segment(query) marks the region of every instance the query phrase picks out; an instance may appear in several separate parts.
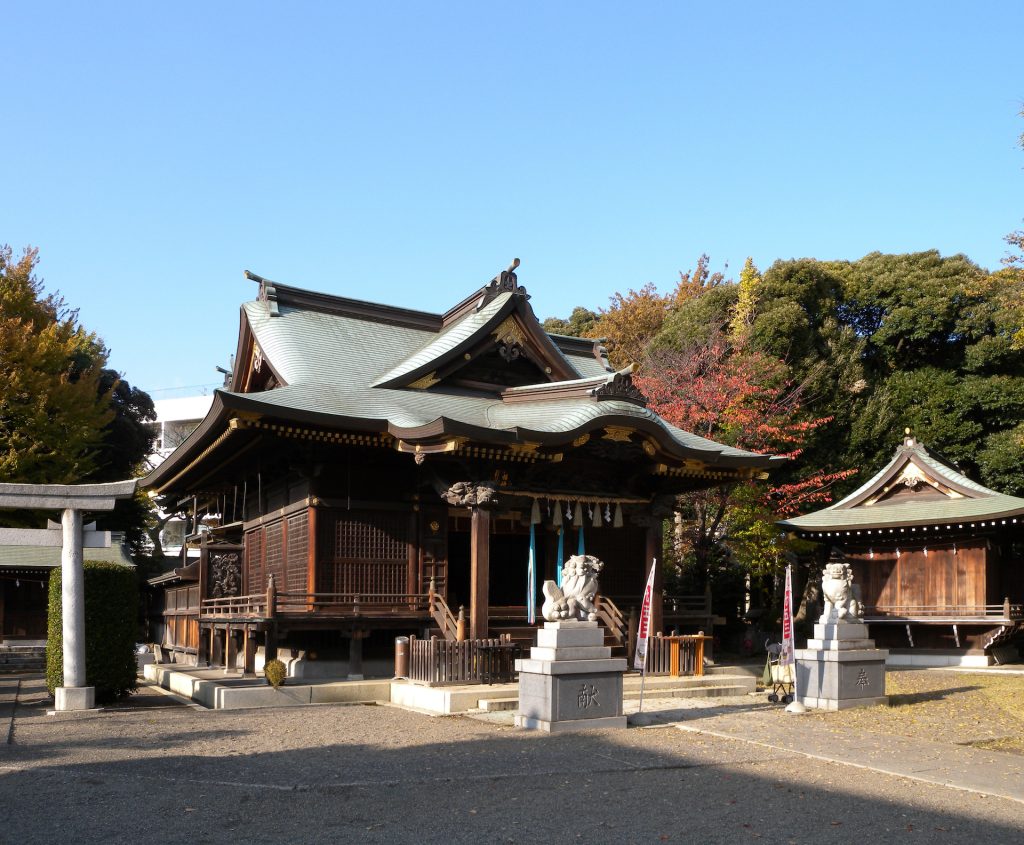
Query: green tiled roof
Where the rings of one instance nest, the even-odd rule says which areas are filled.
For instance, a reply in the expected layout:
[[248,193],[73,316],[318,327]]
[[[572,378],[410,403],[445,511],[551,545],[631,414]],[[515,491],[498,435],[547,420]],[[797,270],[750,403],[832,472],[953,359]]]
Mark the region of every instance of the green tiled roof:
[[[595,354],[596,342],[544,334],[521,288],[495,290],[493,285],[480,291],[479,307],[472,296],[444,316],[405,311],[278,286],[273,303],[259,300],[243,304],[243,338],[247,328],[280,385],[268,390],[252,392],[218,391],[210,415],[181,447],[142,483],[148,486],[162,486],[219,436],[233,413],[244,411],[336,429],[384,431],[409,442],[457,434],[482,442],[509,443],[526,441],[552,444],[572,441],[579,433],[610,426],[630,426],[657,440],[668,454],[726,468],[764,468],[777,458],[730,448],[673,427],[648,408],[632,387],[630,371],[611,372],[605,359]],[[468,350],[485,346],[497,326],[513,315],[523,328],[533,351],[548,362],[547,374],[556,381],[508,390],[507,402],[496,385],[494,392],[476,391],[444,381],[424,389],[408,387],[443,362],[449,373]]]
[[[58,546],[22,546],[0,545],[0,568],[49,568],[60,567],[62,549]],[[114,544],[109,547],[83,549],[83,559],[119,563],[130,566],[134,566],[121,544]]]
[[[971,480],[912,438],[908,438],[885,467],[848,496],[826,508],[781,522],[781,526],[792,530],[820,532],[938,525],[956,527],[963,524],[994,520],[1010,520],[1024,513],[1024,499],[1000,493]],[[945,487],[953,490],[955,494],[942,498],[926,497],[876,502],[873,498],[884,490],[886,483],[896,479],[908,463],[913,463],[930,478]]]
[[[241,401],[339,418],[354,417],[377,420],[396,429],[417,429],[443,418],[468,425],[505,432],[528,431],[566,434],[609,417],[630,417],[654,424],[687,450],[707,451],[705,459],[712,463],[720,456],[744,459],[763,457],[751,452],[730,448],[671,426],[650,410],[628,402],[585,399],[548,399],[507,404],[490,395],[377,387],[415,369],[480,332],[508,303],[512,294],[506,292],[440,334],[335,314],[328,314],[281,305],[278,316],[270,316],[264,302],[246,302],[243,307],[263,354],[287,384],[283,387],[255,394],[231,394]],[[590,377],[608,375],[598,360],[591,355]],[[572,356],[571,362],[585,361],[585,356]]]

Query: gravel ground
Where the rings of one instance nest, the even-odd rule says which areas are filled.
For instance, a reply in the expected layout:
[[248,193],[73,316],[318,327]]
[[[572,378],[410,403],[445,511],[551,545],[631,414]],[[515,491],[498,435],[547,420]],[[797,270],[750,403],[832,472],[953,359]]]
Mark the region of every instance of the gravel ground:
[[934,740],[1024,754],[1024,675],[987,672],[928,670],[888,671],[886,681],[891,706],[832,712],[816,711],[810,718],[834,725],[888,734]]
[[341,706],[249,711],[206,711],[154,700],[137,710],[46,716],[37,687],[24,686],[9,744],[0,747],[0,843],[51,842],[68,836],[81,843],[174,842],[379,842],[383,843],[520,842],[725,842],[842,843],[916,836],[942,843],[1020,843],[1024,837],[1024,803],[980,796],[666,727],[548,737],[465,717],[429,717],[386,706]]

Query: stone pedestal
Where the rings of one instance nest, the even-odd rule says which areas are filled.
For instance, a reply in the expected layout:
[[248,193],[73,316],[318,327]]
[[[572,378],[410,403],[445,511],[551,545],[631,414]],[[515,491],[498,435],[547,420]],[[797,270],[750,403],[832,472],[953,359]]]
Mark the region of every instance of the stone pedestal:
[[516,726],[550,732],[559,732],[603,728],[625,728],[627,724],[623,709],[623,678],[627,662],[624,658],[611,658],[611,648],[603,645],[604,633],[597,622],[585,621],[546,622],[538,634],[538,645],[532,648],[530,658],[515,661],[519,675],[519,711],[516,717]]
[[58,687],[54,689],[55,701],[55,711],[65,711],[90,710],[95,708],[95,688],[91,686],[83,686],[79,687]]
[[888,703],[885,691],[885,662],[889,651],[876,648],[873,640],[868,637],[867,625],[857,622],[839,622],[814,625],[814,637],[808,640],[807,648],[795,650],[798,701],[807,707],[821,709],[834,710]]

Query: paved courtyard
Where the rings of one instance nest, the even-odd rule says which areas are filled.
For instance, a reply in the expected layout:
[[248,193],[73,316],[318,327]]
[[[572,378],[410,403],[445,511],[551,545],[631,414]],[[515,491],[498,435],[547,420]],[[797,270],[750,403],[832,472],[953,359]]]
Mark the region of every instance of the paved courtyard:
[[649,704],[653,712],[630,730],[550,737],[519,731],[498,722],[462,717],[430,717],[387,706],[343,705],[249,711],[204,711],[150,690],[121,711],[47,716],[39,680],[24,680],[11,718],[12,682],[4,680],[0,743],[0,801],[3,807],[2,843],[74,842],[371,842],[392,843],[503,842],[717,842],[848,843],[916,838],[943,843],[1021,842],[1024,838],[1024,794],[1013,774],[1020,756],[973,750],[1003,774],[992,790],[972,791],[881,772],[869,767],[831,762],[827,757],[867,750],[884,763],[887,743],[867,734],[841,738],[830,723],[785,716],[779,711],[732,700],[692,709],[679,701]]

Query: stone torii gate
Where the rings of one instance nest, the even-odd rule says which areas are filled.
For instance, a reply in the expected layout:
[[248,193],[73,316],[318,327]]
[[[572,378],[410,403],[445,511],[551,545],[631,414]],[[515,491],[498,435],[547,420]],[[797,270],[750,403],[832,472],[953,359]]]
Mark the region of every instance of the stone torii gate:
[[64,686],[55,689],[55,709],[59,711],[93,709],[95,702],[95,687],[86,686],[85,661],[84,580],[82,513],[112,511],[117,500],[134,495],[136,480],[101,484],[47,485],[0,483],[0,509],[53,510],[62,511],[62,528],[63,536],[61,566],[62,576],[63,664]]

